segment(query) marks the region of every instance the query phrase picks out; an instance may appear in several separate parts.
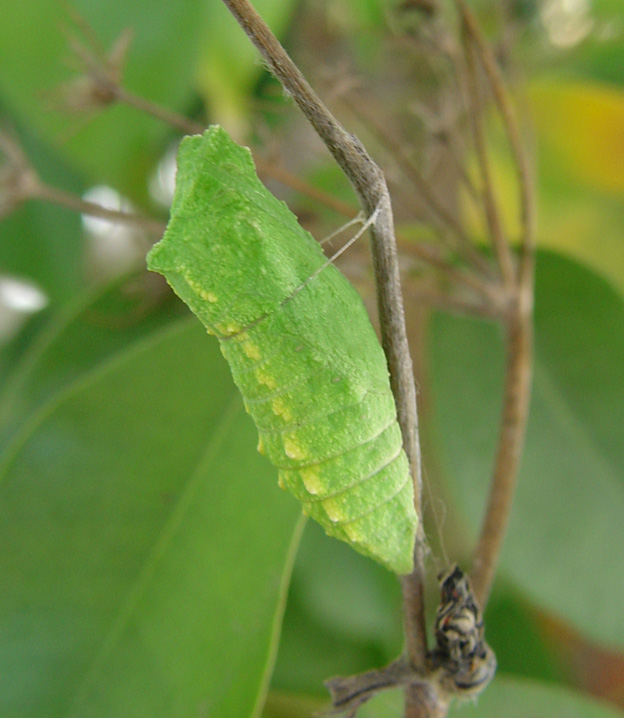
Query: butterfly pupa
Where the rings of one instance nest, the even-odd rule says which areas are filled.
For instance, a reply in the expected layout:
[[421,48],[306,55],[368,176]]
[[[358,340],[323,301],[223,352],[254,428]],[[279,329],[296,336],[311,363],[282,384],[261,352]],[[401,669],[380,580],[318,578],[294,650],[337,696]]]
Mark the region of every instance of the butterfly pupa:
[[257,178],[250,151],[234,143],[221,127],[213,126],[202,135],[186,137],[179,148],[176,187],[168,226],[163,238],[148,254],[148,268],[164,275],[172,288],[217,339],[259,433],[259,449],[278,469],[279,483],[301,502],[304,513],[316,520],[328,534],[344,541],[399,574],[410,573],[417,521],[413,503],[413,486],[397,420],[385,356],[360,298],[354,288],[333,265],[328,265],[319,244],[302,228],[285,204],[274,197]]

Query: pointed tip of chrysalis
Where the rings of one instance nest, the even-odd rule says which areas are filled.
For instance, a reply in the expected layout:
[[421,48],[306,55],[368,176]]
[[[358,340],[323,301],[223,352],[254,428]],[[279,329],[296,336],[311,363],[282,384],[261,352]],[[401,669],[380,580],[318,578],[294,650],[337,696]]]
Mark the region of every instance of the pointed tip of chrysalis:
[[162,238],[152,246],[146,256],[146,264],[149,271],[155,272],[166,276],[172,266],[172,259],[170,255],[166,231]]
[[202,134],[190,135],[183,138],[178,151],[178,166],[188,160],[192,160],[191,168],[196,172],[203,172],[208,165],[221,166],[226,162],[228,157],[234,161],[228,165],[228,171],[235,171],[239,162],[245,166],[245,174],[251,166],[255,172],[255,167],[251,151],[248,147],[237,144],[222,126],[216,124],[208,126]]
[[156,272],[160,273],[161,269],[159,258],[159,249],[160,241],[155,244],[152,247],[149,251],[146,256],[146,264],[149,271]]

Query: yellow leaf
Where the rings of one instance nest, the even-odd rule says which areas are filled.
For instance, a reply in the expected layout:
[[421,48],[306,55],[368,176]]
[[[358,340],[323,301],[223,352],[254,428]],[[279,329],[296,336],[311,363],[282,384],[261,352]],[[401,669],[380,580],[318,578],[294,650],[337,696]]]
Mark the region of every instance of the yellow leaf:
[[619,194],[624,193],[624,90],[617,87],[593,82],[576,81],[572,82],[559,79],[534,83],[529,89],[532,115],[541,151],[554,157],[572,177],[601,190]]

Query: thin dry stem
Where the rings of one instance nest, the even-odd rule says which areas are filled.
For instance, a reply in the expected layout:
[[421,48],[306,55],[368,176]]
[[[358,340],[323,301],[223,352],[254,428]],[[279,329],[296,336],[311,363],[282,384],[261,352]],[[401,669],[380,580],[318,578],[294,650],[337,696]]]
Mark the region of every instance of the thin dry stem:
[[0,152],[4,156],[4,160],[0,166],[0,218],[10,214],[25,201],[29,199],[39,186],[39,179],[35,170],[31,165],[17,138],[7,130],[0,130]]
[[158,119],[185,134],[199,134],[204,131],[205,126],[169,109],[140,96],[130,92],[120,84],[114,87],[114,95],[117,102],[125,104]]
[[[459,113],[454,97],[452,109],[448,107],[450,103],[448,97],[445,105],[443,96],[437,105],[431,109],[425,103],[416,99],[412,100],[409,106],[409,110],[422,124],[428,136],[433,140],[443,145],[452,160],[455,169],[462,180],[466,183],[468,190],[476,200],[476,189],[465,169],[463,157],[453,140],[454,134],[452,130],[457,121]],[[438,81],[441,87],[444,81],[441,76]]]
[[528,416],[532,369],[532,319],[529,307],[515,309],[509,318],[507,329],[507,362],[503,406],[497,452],[487,507],[478,543],[473,558],[471,576],[475,596],[482,607],[486,606],[508,522],[516,484]]
[[425,684],[416,684],[408,686],[406,693],[406,702],[404,718],[444,718],[447,714],[450,701],[448,697],[444,700],[432,686]]
[[[482,275],[487,277],[492,275],[491,268],[485,259],[476,249],[456,216],[446,209],[433,192],[430,185],[415,165],[409,159],[402,148],[366,108],[365,103],[358,103],[352,98],[345,98],[345,102],[364,120],[366,124],[391,153],[393,158],[407,179],[414,185],[424,202],[434,226],[439,230],[440,239],[446,243],[461,256]],[[455,238],[455,242],[449,243],[446,238],[446,230],[450,230]]]
[[361,705],[371,698],[380,691],[408,684],[416,677],[406,660],[402,657],[385,667],[346,677],[336,676],[324,682],[331,695],[334,712],[345,712],[346,716],[354,716]]
[[259,173],[272,179],[321,204],[339,214],[343,216],[351,218],[357,214],[357,208],[350,204],[342,201],[297,177],[284,168],[273,163],[269,162],[258,156],[254,156],[254,161]]
[[158,221],[141,215],[130,213],[126,211],[110,209],[96,203],[91,202],[58,188],[40,183],[36,190],[31,196],[31,198],[55,204],[69,209],[79,213],[138,228],[144,231],[158,235],[163,235],[166,226]]
[[474,182],[460,156],[459,151],[455,146],[452,136],[448,131],[444,129],[433,135],[446,149],[456,171],[468,193],[473,203],[477,204],[480,200],[479,194]]
[[478,56],[487,77],[506,132],[517,172],[521,212],[521,265],[520,269],[521,287],[532,288],[534,270],[536,207],[534,184],[530,163],[521,139],[520,132],[507,87],[498,64],[491,49],[487,43],[473,13],[464,0],[455,0],[466,28],[473,40],[478,51]]
[[71,193],[44,183],[40,178],[16,138],[5,131],[0,131],[0,151],[5,155],[7,162],[6,175],[2,190],[3,199],[2,203],[4,211],[0,214],[5,214],[28,200],[38,200],[58,205],[80,213],[119,223],[130,225],[151,233],[160,234],[164,232],[164,224],[146,217],[124,211],[108,209],[100,205],[83,199]]
[[510,286],[514,279],[514,269],[510,247],[505,236],[494,190],[493,180],[486,147],[483,123],[483,115],[480,100],[481,95],[477,70],[475,66],[473,51],[470,43],[464,33],[465,67],[465,73],[467,88],[469,122],[474,142],[479,169],[483,185],[482,197],[486,220],[502,280],[506,286]]
[[495,307],[485,302],[480,302],[460,296],[456,296],[431,288],[419,288],[417,287],[411,290],[410,295],[414,300],[420,304],[441,309],[449,313],[473,317],[478,317],[493,320],[500,320],[500,314]]
[[497,285],[481,278],[465,268],[455,266],[437,252],[430,244],[410,242],[398,234],[398,239],[403,248],[401,253],[414,257],[440,271],[441,276],[452,285],[463,286],[470,291],[490,303],[497,316],[502,316],[502,310],[506,309],[506,298]]

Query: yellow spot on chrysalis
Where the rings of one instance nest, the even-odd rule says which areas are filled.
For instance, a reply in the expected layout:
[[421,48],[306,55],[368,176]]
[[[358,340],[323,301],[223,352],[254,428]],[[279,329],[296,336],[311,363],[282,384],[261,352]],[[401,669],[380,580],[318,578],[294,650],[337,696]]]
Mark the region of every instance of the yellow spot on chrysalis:
[[188,285],[196,294],[201,295],[202,291],[204,291],[200,285],[196,281],[185,275],[186,265],[180,265],[179,270],[184,277]]
[[281,417],[286,421],[292,421],[292,416],[289,407],[284,404],[283,400],[278,397],[272,400],[271,404],[273,413],[277,416]]
[[256,377],[259,383],[265,386],[270,389],[275,389],[277,385],[274,377],[268,374],[262,369],[258,369],[255,373],[256,373]]
[[278,485],[281,489],[286,490],[287,486],[283,475],[280,471],[280,473],[278,473]]
[[266,455],[266,451],[264,443],[261,436],[260,435],[257,447],[257,451],[262,455]]
[[198,296],[202,299],[211,303],[216,303],[218,300],[217,296],[212,292],[202,287],[201,284],[191,278],[185,277],[186,281],[188,285],[192,290]]
[[325,488],[319,474],[317,467],[310,467],[312,468],[303,469],[299,472],[302,481],[309,494],[313,495],[317,495],[323,492]]
[[245,355],[252,360],[259,360],[261,356],[259,348],[257,345],[250,341],[246,341],[241,345]]
[[345,518],[344,512],[341,507],[339,503],[334,499],[328,499],[324,501],[323,500],[322,504],[330,520],[335,523],[339,522]]
[[291,438],[284,437],[283,444],[285,453],[288,458],[295,460],[302,460],[306,458],[306,456],[304,452],[298,443]]
[[220,322],[215,324],[215,328],[221,336],[229,336],[234,334],[238,335],[242,328],[241,328],[239,324],[232,322]]
[[345,524],[342,528],[347,535],[350,541],[357,543],[361,542],[362,538],[361,532],[359,528],[356,524],[360,522],[351,523]]

